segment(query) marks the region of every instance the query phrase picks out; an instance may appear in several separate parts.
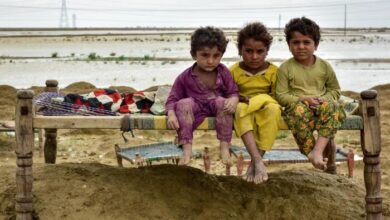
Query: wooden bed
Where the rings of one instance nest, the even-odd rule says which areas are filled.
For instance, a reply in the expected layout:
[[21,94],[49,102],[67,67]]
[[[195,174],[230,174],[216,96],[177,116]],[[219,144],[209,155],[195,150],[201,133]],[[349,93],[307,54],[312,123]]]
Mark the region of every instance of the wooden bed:
[[[29,90],[20,90],[17,94],[16,117],[15,125],[17,166],[16,175],[16,198],[15,209],[17,219],[32,219],[33,205],[33,173],[32,169],[33,161],[34,129],[45,129],[44,157],[46,163],[55,163],[56,159],[57,143],[57,129],[83,129],[87,128],[106,129],[120,129],[122,116],[49,116],[35,115],[33,100],[34,93]],[[348,116],[347,120],[343,123],[341,130],[360,130],[361,145],[364,156],[364,176],[366,191],[366,205],[367,219],[382,219],[382,199],[380,191],[381,187],[380,155],[381,147],[380,121],[379,104],[377,98],[377,92],[373,90],[368,90],[361,93],[362,101],[359,103],[361,116]],[[132,129],[149,130],[167,130],[166,116],[137,115],[132,115],[130,124]],[[58,92],[58,82],[55,80],[47,80],[45,91],[52,92]],[[210,130],[214,129],[214,118],[207,118],[198,129]],[[326,149],[335,151],[334,140],[330,142]]]

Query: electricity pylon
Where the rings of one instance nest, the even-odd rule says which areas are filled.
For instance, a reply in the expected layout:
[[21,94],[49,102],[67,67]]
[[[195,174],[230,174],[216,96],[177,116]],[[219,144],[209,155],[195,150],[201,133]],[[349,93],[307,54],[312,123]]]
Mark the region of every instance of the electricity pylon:
[[59,25],[60,28],[64,27],[68,28],[69,26],[67,10],[66,4],[66,0],[62,0],[61,15]]

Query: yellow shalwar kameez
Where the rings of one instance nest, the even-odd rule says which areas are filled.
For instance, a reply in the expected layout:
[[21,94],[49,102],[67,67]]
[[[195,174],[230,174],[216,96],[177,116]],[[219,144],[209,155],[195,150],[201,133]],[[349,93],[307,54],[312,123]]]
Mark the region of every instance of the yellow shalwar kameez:
[[270,63],[269,67],[264,71],[254,74],[248,73],[239,66],[239,61],[230,67],[230,69],[233,79],[238,86],[240,95],[249,98],[249,104],[240,102],[237,106],[234,122],[235,134],[240,137],[249,131],[253,131],[257,147],[261,150],[268,151],[272,149],[272,146],[276,138],[281,120],[281,108],[277,101],[274,99],[275,95],[275,87],[277,67]]

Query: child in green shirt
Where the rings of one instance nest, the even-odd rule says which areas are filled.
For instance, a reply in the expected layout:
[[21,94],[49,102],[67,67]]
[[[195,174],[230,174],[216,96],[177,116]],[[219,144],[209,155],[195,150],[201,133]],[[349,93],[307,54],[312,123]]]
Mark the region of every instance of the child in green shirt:
[[[330,64],[326,61],[314,55],[320,40],[320,28],[315,22],[307,18],[304,17],[300,18],[295,18],[289,21],[284,30],[288,45],[293,57],[283,63],[279,68],[277,73],[276,92],[276,97],[280,104],[285,107],[286,121],[302,153],[306,155],[313,166],[319,169],[325,170],[331,166],[334,168],[334,164],[328,164],[328,159],[322,155],[325,148],[330,140],[334,137],[344,118],[345,114],[341,106],[337,102],[340,96],[340,87],[334,71]],[[318,137],[316,141],[313,134],[316,129],[318,132]]]

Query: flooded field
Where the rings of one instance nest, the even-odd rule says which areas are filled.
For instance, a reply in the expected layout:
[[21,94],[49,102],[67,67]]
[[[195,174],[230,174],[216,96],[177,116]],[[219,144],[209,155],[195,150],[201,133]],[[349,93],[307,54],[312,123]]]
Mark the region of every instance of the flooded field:
[[[63,32],[48,31],[34,32],[30,31],[12,32],[0,31],[0,84],[5,84],[20,88],[27,88],[31,86],[42,86],[46,79],[58,79],[62,88],[76,81],[88,81],[99,87],[106,87],[112,85],[126,85],[141,90],[157,84],[171,84],[176,76],[185,68],[192,64],[189,48],[190,31],[141,31],[107,32],[102,31],[88,32]],[[321,57],[330,61],[336,72],[343,90],[361,91],[376,85],[390,83],[390,32],[366,31],[349,31],[347,37],[339,33],[325,32],[316,54]],[[282,34],[274,31],[274,41],[268,56],[269,60],[279,65],[283,61],[291,56]],[[229,30],[227,34],[230,41],[223,60],[223,64],[230,65],[239,59],[235,42],[235,31]]]

